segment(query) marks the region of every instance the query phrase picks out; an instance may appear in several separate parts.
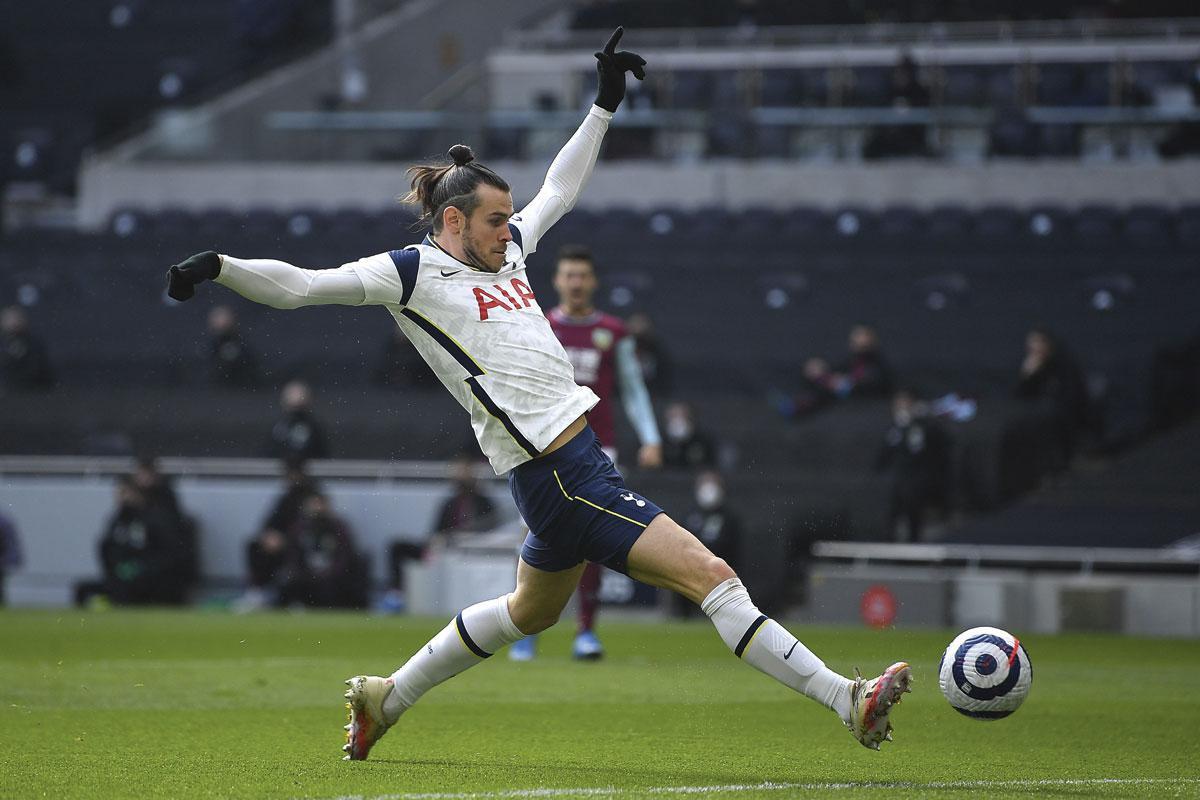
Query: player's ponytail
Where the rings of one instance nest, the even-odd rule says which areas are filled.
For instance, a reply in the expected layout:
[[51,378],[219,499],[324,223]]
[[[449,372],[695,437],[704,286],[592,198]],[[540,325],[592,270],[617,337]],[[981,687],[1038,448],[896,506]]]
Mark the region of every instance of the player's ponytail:
[[487,184],[504,191],[511,191],[505,180],[487,167],[474,160],[474,154],[470,147],[458,143],[447,151],[453,163],[417,165],[410,167],[407,172],[411,179],[410,190],[401,202],[420,205],[421,211],[417,225],[432,224],[435,233],[440,233],[444,209],[453,206],[469,216],[479,202],[475,190],[481,184]]

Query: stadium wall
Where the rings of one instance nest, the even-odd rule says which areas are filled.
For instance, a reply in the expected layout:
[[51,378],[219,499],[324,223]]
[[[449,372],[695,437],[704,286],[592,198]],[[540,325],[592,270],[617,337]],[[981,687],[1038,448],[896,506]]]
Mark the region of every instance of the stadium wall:
[[[18,527],[26,563],[7,578],[8,601],[15,606],[70,606],[74,583],[99,577],[98,543],[113,507],[114,479],[91,476],[6,476],[0,483],[0,506]],[[202,579],[205,583],[229,586],[241,585],[246,576],[245,545],[270,510],[279,492],[279,478],[181,477],[175,484],[182,508],[197,519]],[[393,539],[423,543],[427,537],[439,506],[452,489],[448,482],[406,480],[382,482],[374,479],[326,481],[322,488],[329,494],[334,511],[350,525],[358,547],[371,561],[374,578],[383,585],[387,568],[387,546]],[[481,486],[501,510],[513,508],[506,486],[497,480]]]

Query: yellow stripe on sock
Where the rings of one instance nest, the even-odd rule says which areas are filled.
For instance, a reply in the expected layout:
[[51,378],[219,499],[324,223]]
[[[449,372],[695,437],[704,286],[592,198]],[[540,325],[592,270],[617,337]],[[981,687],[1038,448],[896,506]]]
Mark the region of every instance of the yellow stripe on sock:
[[758,636],[766,626],[773,621],[767,618],[758,628],[751,637],[743,649],[742,654],[743,658],[749,650]]

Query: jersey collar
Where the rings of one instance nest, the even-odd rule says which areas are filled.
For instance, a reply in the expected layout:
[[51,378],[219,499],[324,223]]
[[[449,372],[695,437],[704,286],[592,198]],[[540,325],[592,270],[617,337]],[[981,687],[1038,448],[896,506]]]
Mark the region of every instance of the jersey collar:
[[431,234],[427,234],[423,242],[428,246],[434,247],[449,258],[462,265],[472,271],[477,272],[491,274],[488,270],[485,270],[461,260],[451,254],[444,248],[434,240]]

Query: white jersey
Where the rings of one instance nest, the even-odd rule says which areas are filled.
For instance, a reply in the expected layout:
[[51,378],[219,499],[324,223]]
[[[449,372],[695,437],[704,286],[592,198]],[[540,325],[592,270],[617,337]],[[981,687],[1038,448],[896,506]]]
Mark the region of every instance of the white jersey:
[[592,389],[575,384],[572,366],[530,288],[524,256],[516,240],[508,244],[507,263],[496,273],[473,269],[444,252],[428,238],[421,244],[361,260],[356,266],[366,289],[366,302],[386,306],[408,338],[449,391],[469,413],[476,438],[498,475],[539,454],[572,422],[600,401]]
[[218,281],[250,299],[280,308],[329,303],[384,305],[439,379],[470,415],[475,437],[498,475],[542,453],[569,424],[596,405],[600,398],[589,388],[575,384],[573,368],[529,286],[525,260],[546,230],[572,207],[595,162],[611,113],[593,106],[583,124],[553,162],[541,191],[509,224],[514,239],[507,245],[506,262],[497,273],[479,270],[452,257],[427,237],[423,243],[361,259],[333,270],[304,270],[279,261],[239,259],[224,255]]

